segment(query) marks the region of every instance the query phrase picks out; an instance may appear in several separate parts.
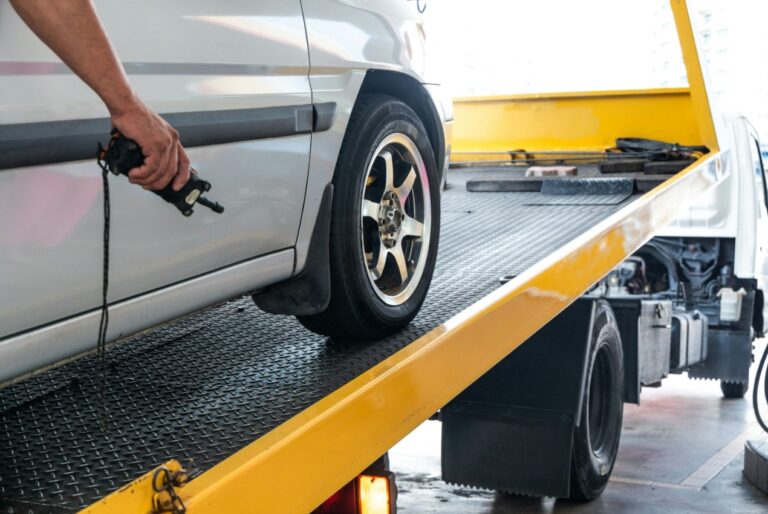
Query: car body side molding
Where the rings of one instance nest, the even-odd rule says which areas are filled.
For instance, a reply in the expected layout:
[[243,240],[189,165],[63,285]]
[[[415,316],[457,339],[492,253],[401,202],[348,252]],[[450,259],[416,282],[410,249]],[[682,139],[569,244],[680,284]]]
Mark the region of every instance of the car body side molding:
[[[168,113],[160,115],[179,131],[182,144],[186,147],[195,147],[244,141],[288,136],[328,130],[335,116],[336,103],[329,103],[226,110]],[[0,125],[0,169],[60,163],[95,158],[97,150],[96,142],[105,140],[111,128],[110,120],[106,118],[96,118],[43,122]]]

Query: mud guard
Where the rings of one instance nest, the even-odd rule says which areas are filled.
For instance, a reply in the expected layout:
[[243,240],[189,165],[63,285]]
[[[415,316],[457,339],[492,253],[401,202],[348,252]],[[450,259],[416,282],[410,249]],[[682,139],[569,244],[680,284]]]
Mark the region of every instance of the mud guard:
[[319,313],[325,310],[330,302],[331,292],[329,245],[331,217],[331,211],[333,196],[333,184],[329,182],[324,191],[309,248],[305,267],[299,274],[289,279],[267,287],[252,295],[254,301],[259,308],[272,314],[295,315],[311,315]]
[[568,497],[570,493],[570,474],[574,429],[580,417],[587,358],[595,312],[595,302],[590,299],[580,299],[548,324],[445,407],[441,412],[442,426],[442,475],[446,482],[534,496]]

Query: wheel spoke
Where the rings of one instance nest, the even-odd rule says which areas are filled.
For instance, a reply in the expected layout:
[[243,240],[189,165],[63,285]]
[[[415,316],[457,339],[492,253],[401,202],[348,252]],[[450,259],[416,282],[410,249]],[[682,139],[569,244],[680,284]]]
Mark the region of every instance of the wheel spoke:
[[371,270],[376,280],[380,279],[383,274],[384,270],[386,266],[387,257],[389,250],[385,247],[384,247],[383,243],[379,242],[379,249],[377,261]]
[[394,257],[400,276],[401,284],[404,284],[408,278],[407,264],[403,250],[401,244],[397,244],[390,252]]
[[424,231],[424,225],[411,216],[406,216],[402,223],[401,228],[401,233],[405,236],[410,236],[419,238],[423,237]]
[[417,177],[416,171],[412,167],[405,178],[401,184],[396,190],[398,196],[403,207],[407,199],[410,194]]
[[380,153],[380,157],[384,160],[385,166],[385,191],[392,191],[394,188],[393,179],[394,181],[394,166],[392,152],[385,150]]
[[380,207],[378,203],[373,202],[369,200],[363,199],[361,212],[363,217],[371,218],[378,223],[379,215]]
[[428,244],[433,229],[430,194],[423,160],[417,146],[409,135],[397,132],[388,135],[377,144],[365,177],[361,196],[356,197],[361,203],[358,221],[362,248],[364,272],[377,297],[390,306],[402,305],[417,292],[427,268]]

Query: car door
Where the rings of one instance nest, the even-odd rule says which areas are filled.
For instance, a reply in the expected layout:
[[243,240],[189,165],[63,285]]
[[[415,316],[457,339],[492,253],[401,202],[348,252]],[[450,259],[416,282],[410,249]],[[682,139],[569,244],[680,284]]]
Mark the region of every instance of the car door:
[[[140,298],[141,294],[295,246],[307,178],[312,112],[306,39],[299,0],[184,0],[119,2],[96,0],[97,9],[138,95],[159,113],[172,113],[195,169],[214,186],[208,195],[227,208],[220,216],[200,206],[189,219],[154,195],[128,183],[123,176],[110,178],[112,208],[110,302]],[[0,3],[0,146],[13,149],[14,137],[36,142],[45,152],[25,150],[0,156],[0,338],[98,308],[100,303],[102,230],[102,196],[100,172],[90,155],[98,140],[106,141],[109,128],[106,111],[99,99],[30,32],[4,0]],[[276,280],[293,270],[292,252],[282,252],[285,262]],[[49,149],[61,158],[41,163]],[[232,290],[246,291],[250,284],[240,282]]]

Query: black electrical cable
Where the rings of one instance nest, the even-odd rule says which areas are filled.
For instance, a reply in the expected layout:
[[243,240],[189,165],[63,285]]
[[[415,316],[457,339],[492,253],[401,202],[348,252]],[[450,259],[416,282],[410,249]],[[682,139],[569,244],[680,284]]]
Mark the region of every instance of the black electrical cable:
[[102,285],[102,300],[97,347],[97,359],[99,370],[99,384],[98,413],[102,431],[107,432],[109,428],[106,400],[107,390],[107,379],[106,344],[107,332],[109,320],[108,299],[109,273],[109,255],[111,214],[110,195],[107,166],[102,160],[103,151],[100,146],[98,163],[102,171],[103,195],[103,214],[104,218],[103,233]]
[[753,387],[753,407],[757,421],[763,430],[768,433],[768,425],[761,415],[758,401],[759,399],[760,381],[763,377],[763,392],[765,401],[768,402],[768,380],[763,375],[765,368],[766,360],[768,360],[768,344],[766,344],[756,372]]
[[643,138],[618,138],[616,141],[616,149],[626,154],[643,154],[648,155],[651,160],[668,160],[672,158],[680,158],[686,156],[699,156],[709,153],[709,149],[705,146],[700,145],[690,146]]

